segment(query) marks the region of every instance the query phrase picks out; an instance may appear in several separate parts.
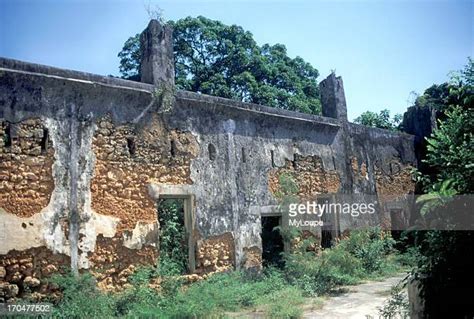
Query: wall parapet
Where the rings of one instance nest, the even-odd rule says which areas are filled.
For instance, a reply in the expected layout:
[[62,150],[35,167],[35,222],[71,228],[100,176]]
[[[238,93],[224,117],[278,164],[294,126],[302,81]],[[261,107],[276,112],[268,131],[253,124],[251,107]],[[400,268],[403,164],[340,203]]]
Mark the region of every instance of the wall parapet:
[[[52,77],[68,81],[79,81],[85,84],[95,85],[98,84],[118,88],[139,90],[152,93],[155,89],[155,85],[99,75],[89,73],[59,68],[33,63],[6,58],[0,57],[0,72],[5,72],[20,73],[37,77],[39,76]],[[213,96],[182,90],[176,91],[176,98],[182,100],[191,100],[211,105],[219,105],[240,110],[244,112],[252,112],[265,115],[304,121],[336,127],[340,127],[340,121],[332,118],[286,110],[255,104],[244,102]]]
[[[114,87],[127,89],[134,89],[151,93],[155,90],[155,86],[151,84],[127,80],[108,76],[104,76],[85,72],[65,69],[1,57],[0,58],[0,72],[18,72],[35,76],[56,77],[66,80],[90,82],[91,85],[98,84]],[[182,90],[177,90],[175,94],[177,99],[186,101],[189,100],[211,105],[219,105],[240,110],[244,112],[260,113],[259,114],[309,122],[336,127],[341,127],[341,120],[335,118],[291,111],[262,105],[239,101]],[[389,130],[374,128],[369,128],[359,124],[350,123],[351,129],[355,131],[368,130],[372,130],[384,134],[395,136],[413,136],[404,132],[394,132]]]
[[153,91],[154,87],[152,84],[137,82],[109,76],[104,76],[91,73],[61,68],[40,64],[23,61],[2,57],[0,57],[0,72],[17,71],[21,71],[26,73],[43,75],[44,76],[50,76],[73,80],[77,80],[88,81],[92,83],[96,83],[114,86],[139,89],[149,91]]
[[191,100],[212,105],[220,105],[238,109],[245,112],[245,111],[263,114],[269,116],[273,116],[298,120],[339,127],[341,124],[339,120],[332,118],[286,110],[262,105],[238,101],[229,99],[186,91],[177,91],[176,96],[178,99],[185,100]]

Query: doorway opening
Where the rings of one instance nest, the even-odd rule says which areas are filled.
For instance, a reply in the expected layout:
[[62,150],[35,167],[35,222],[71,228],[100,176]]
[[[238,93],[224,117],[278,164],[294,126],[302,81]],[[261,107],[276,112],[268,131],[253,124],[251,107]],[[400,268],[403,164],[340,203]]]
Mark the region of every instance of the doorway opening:
[[281,216],[261,216],[262,230],[261,236],[262,242],[262,262],[264,267],[273,266],[280,268],[284,267],[284,262],[282,253],[284,252],[284,241],[282,236],[280,232],[281,222]]
[[[330,248],[334,245],[336,238],[339,237],[339,215],[336,213],[332,214],[328,213],[323,213],[321,216],[321,221],[323,222],[323,226],[321,228],[321,248],[325,249]],[[320,195],[317,199],[318,205],[327,205],[335,201],[334,196],[330,195]]]
[[330,228],[330,226],[323,226],[321,232],[321,248],[325,249],[326,248],[331,248],[332,246],[332,242],[333,238],[332,235],[332,231]]
[[392,238],[396,240],[397,242],[401,239],[402,230],[405,229],[406,222],[403,214],[403,210],[401,209],[396,208],[394,209],[390,209],[391,227],[391,234]]
[[191,271],[189,264],[189,237],[186,227],[185,200],[178,198],[164,198],[158,200],[157,207],[158,220],[160,227],[159,246],[160,264],[173,267],[175,269],[181,274],[185,274]]

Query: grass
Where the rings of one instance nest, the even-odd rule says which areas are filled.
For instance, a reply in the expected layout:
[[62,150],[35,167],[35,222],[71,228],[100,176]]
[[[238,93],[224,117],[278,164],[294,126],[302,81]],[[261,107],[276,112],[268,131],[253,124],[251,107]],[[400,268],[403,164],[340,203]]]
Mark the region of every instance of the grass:
[[[321,307],[323,297],[335,291],[343,285],[355,284],[363,280],[380,278],[401,271],[413,256],[399,256],[393,248],[393,240],[378,229],[362,232],[355,232],[333,248],[323,251],[320,255],[307,251],[296,251],[285,256],[286,263],[284,269],[269,268],[259,275],[250,275],[242,271],[238,271],[216,274],[205,280],[188,285],[183,284],[173,270],[173,265],[165,263],[166,267],[140,269],[129,279],[133,287],[119,294],[106,294],[97,290],[93,277],[86,274],[77,279],[72,276],[57,276],[53,281],[63,289],[63,300],[55,306],[54,318],[108,318],[112,317],[185,318],[219,318],[248,311],[261,313],[270,318],[299,318],[308,305],[313,309]],[[149,280],[161,276],[161,288],[159,292],[149,287]]]

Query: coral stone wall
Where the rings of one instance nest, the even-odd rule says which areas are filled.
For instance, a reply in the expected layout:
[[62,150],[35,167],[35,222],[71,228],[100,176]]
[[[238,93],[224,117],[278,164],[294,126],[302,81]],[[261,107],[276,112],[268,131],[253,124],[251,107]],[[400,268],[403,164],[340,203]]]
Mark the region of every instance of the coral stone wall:
[[[54,186],[52,174],[52,167],[54,160],[54,150],[49,139],[48,132],[42,120],[36,118],[14,123],[0,120],[0,215],[4,218],[0,218],[0,250],[4,253],[0,255],[0,302],[22,295],[37,300],[53,290],[50,284],[41,279],[59,271],[61,267],[71,264],[68,257],[62,254],[53,254],[47,247],[31,247],[41,245],[41,228],[42,220],[40,213],[49,203]],[[9,246],[14,245],[28,249],[6,251]],[[25,241],[19,244],[19,240]]]
[[[377,195],[384,214],[381,223],[382,228],[388,229],[402,227],[402,225],[396,225],[392,223],[392,217],[390,214],[390,209],[386,206],[393,202],[400,201],[405,195],[414,194],[416,185],[412,173],[413,166],[408,165],[404,165],[395,160],[386,165],[375,165],[375,176]],[[410,200],[405,200],[403,205],[399,205],[398,209],[401,216],[395,217],[403,222],[406,226],[410,217]]]
[[30,217],[39,212],[48,205],[54,185],[52,177],[52,168],[54,151],[49,142],[47,130],[39,119],[30,119],[17,124],[13,124],[0,120],[0,208],[2,208],[7,212],[20,217]]
[[413,167],[409,165],[404,165],[398,162],[392,162],[386,167],[380,165],[375,167],[376,183],[377,193],[381,201],[387,201],[394,200],[403,195],[408,194],[414,194],[415,190],[415,182],[413,178],[412,171]]
[[[410,192],[414,185],[409,179],[409,166],[416,162],[413,136],[353,125],[347,122],[341,80],[332,74],[321,88],[325,96],[323,109],[337,111],[333,118],[303,114],[188,92],[171,90],[173,96],[166,96],[160,85],[151,85],[0,58],[0,235],[0,297],[0,301],[25,295],[27,288],[38,293],[46,291],[44,277],[64,266],[92,270],[102,289],[110,290],[127,285],[127,278],[140,264],[153,264],[158,256],[159,229],[156,202],[160,197],[178,195],[187,200],[186,229],[190,236],[190,253],[195,252],[196,276],[239,267],[257,269],[261,267],[261,214],[278,204],[281,174],[289,174],[297,181],[300,200],[311,200],[321,193],[366,193],[387,198],[392,194]],[[377,161],[386,163],[389,159],[398,159],[404,164],[398,172],[395,168],[388,171],[376,165]],[[174,65],[166,56],[166,66]]]
[[234,253],[235,249],[234,244],[234,236],[230,233],[226,233],[224,234],[210,237],[203,240],[197,240],[196,265],[196,274],[207,274],[225,271],[233,269],[235,262],[235,258]]
[[340,179],[339,174],[335,171],[325,170],[321,158],[314,156],[306,156],[306,157],[295,154],[293,161],[286,160],[284,167],[274,169],[269,172],[269,189],[273,194],[277,194],[281,191],[280,176],[285,173],[290,174],[294,179],[298,187],[298,196],[302,199],[314,199],[317,194],[330,193],[336,193],[340,188]]
[[97,213],[121,218],[117,231],[128,230],[133,230],[139,222],[153,223],[157,221],[156,203],[148,194],[148,187],[149,183],[166,184],[192,184],[190,177],[190,161],[196,157],[198,148],[194,137],[189,133],[166,130],[162,122],[157,117],[146,127],[138,132],[133,125],[114,125],[107,117],[99,122],[94,136],[93,149],[96,156],[95,172],[91,187],[92,195],[92,207]]
[[95,251],[90,253],[89,258],[101,288],[108,290],[127,283],[127,277],[139,264],[154,264],[158,256],[158,219],[156,202],[149,194],[149,184],[170,184],[177,185],[192,184],[190,177],[190,161],[197,156],[197,142],[190,133],[166,129],[161,119],[157,115],[143,127],[139,128],[132,124],[114,124],[109,116],[102,118],[98,123],[93,139],[93,149],[96,159],[93,179],[91,183],[92,209],[99,214],[113,217],[119,221],[114,238],[99,237]]
[[92,265],[91,273],[97,279],[99,288],[105,291],[113,291],[123,289],[128,283],[128,277],[139,267],[145,265],[155,265],[158,255],[156,247],[151,245],[144,245],[139,249],[131,249],[124,246],[122,238],[118,236],[111,238],[106,238],[100,235],[97,239],[95,250],[90,253],[88,257]]
[[32,248],[22,251],[11,250],[9,254],[0,257],[0,303],[18,296],[30,298],[34,300],[40,300],[46,296],[53,297],[57,292],[57,288],[46,280],[50,276],[64,270],[64,267],[70,264],[69,257],[62,254],[55,254],[45,247]]

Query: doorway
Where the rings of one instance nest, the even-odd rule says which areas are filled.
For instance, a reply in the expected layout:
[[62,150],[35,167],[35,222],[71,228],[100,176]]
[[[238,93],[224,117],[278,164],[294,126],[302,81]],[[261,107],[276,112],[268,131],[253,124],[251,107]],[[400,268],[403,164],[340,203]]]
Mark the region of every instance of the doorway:
[[406,227],[406,221],[404,217],[404,213],[402,209],[394,208],[390,209],[391,227],[391,234],[392,238],[396,240],[397,242],[400,240],[402,232]]
[[[321,221],[323,222],[323,226],[321,228],[321,248],[325,249],[333,246],[336,239],[339,235],[339,214],[336,212],[330,212],[328,207],[325,213],[321,214]],[[327,194],[325,195],[319,195],[317,199],[318,205],[329,205],[335,201],[335,196]]]
[[193,273],[195,269],[194,243],[192,236],[193,223],[192,218],[192,202],[191,197],[166,195],[161,197],[157,201],[157,215],[160,227],[159,246],[160,263],[165,262],[169,264],[166,266],[172,266],[182,274]]
[[281,268],[284,266],[284,262],[282,253],[284,252],[284,241],[282,236],[280,232],[281,222],[281,216],[261,216],[261,224],[262,254],[262,259],[263,267],[275,266]]

